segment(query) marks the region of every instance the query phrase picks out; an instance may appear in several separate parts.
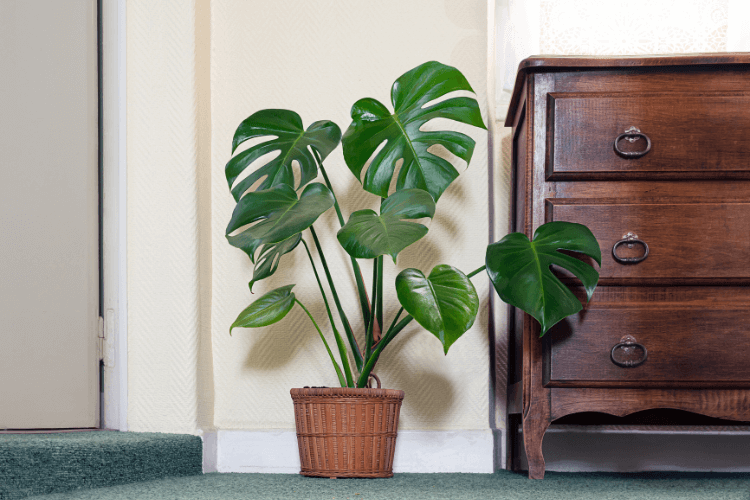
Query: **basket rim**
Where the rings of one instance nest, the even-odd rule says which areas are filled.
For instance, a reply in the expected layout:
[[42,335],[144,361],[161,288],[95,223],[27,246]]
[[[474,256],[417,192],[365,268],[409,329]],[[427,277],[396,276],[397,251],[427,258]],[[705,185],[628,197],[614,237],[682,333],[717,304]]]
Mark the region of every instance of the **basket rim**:
[[381,398],[396,399],[403,400],[405,393],[401,390],[392,389],[362,388],[328,387],[306,387],[302,388],[294,388],[290,389],[290,394],[293,399],[299,398],[320,397],[320,398],[333,397],[366,398]]

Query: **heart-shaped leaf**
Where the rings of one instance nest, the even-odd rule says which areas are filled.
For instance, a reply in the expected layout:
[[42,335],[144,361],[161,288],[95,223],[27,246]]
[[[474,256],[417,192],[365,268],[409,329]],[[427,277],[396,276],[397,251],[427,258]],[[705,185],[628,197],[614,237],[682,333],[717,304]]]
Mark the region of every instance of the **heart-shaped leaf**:
[[[272,244],[280,242],[310,227],[318,217],[334,204],[334,197],[325,185],[318,183],[311,183],[303,190],[298,199],[296,193],[290,186],[283,184],[266,190],[248,193],[237,203],[226,231],[227,238],[230,244],[245,251],[254,262],[255,251],[263,244]],[[243,226],[256,222],[256,223],[238,234],[230,237],[230,234]]]
[[283,319],[293,306],[295,301],[295,295],[290,290],[296,285],[292,284],[271,291],[262,296],[241,312],[230,328],[230,336],[234,327],[256,328],[270,325]]
[[385,141],[384,147],[374,156],[364,177],[363,186],[365,190],[383,197],[388,197],[388,191],[397,161],[403,159],[395,190],[417,188],[428,191],[436,202],[448,186],[459,174],[450,162],[428,151],[429,146],[441,145],[468,164],[473,153],[475,141],[463,133],[448,131],[425,131],[419,130],[425,123],[435,118],[445,118],[485,129],[477,100],[467,97],[453,97],[425,107],[427,103],[455,91],[473,91],[465,77],[455,68],[431,61],[414,68],[397,79],[392,88],[391,99],[395,111],[392,115],[387,108],[377,100],[370,98],[361,99],[354,104],[351,111],[352,123],[343,136],[343,150],[346,163],[358,180],[365,165],[379,146]]
[[294,250],[301,240],[301,232],[278,243],[262,245],[259,251],[256,264],[254,268],[253,277],[249,284],[251,292],[254,283],[273,275],[277,269],[281,256]]
[[402,219],[433,218],[435,211],[435,203],[428,192],[417,189],[410,189],[396,192],[382,202],[380,216],[370,209],[353,212],[346,224],[337,232],[338,240],[347,253],[355,258],[374,258],[386,254],[391,255],[395,263],[397,254],[409,245],[423,237],[428,231],[427,227],[418,223],[406,221]]
[[437,337],[443,343],[445,355],[453,343],[473,325],[478,311],[479,302],[475,288],[467,276],[457,269],[448,265],[439,265],[433,268],[428,278],[418,269],[406,269],[398,275],[395,282],[398,299],[403,307],[418,323]]
[[[264,190],[284,183],[294,188],[293,161],[299,162],[301,177],[297,190],[317,177],[318,173],[316,161],[309,148],[315,149],[323,161],[339,143],[341,136],[340,128],[332,121],[317,121],[304,130],[302,121],[299,115],[293,111],[280,109],[265,109],[255,113],[243,121],[236,130],[232,144],[232,154],[246,140],[258,137],[268,137],[268,140],[252,146],[233,157],[226,165],[225,172],[228,183],[235,200],[239,200],[244,192],[262,177],[266,177],[255,190]],[[261,157],[278,150],[279,155],[264,164],[255,166],[254,162]],[[233,184],[242,172],[252,164],[255,170],[231,189]]]
[[504,302],[521,309],[537,319],[541,326],[541,336],[562,319],[581,310],[582,306],[578,298],[549,269],[554,264],[570,271],[580,279],[585,288],[589,300],[593,294],[599,278],[598,272],[587,263],[558,251],[562,250],[578,252],[591,257],[601,266],[601,252],[597,240],[586,226],[568,222],[556,221],[541,225],[536,231],[532,242],[523,233],[512,233],[487,247],[486,260],[487,271],[497,293]]

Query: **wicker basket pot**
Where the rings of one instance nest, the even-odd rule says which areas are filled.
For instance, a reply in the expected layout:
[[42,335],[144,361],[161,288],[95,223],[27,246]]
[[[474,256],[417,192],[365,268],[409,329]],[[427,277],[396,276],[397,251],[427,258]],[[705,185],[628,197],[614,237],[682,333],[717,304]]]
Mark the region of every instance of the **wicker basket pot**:
[[295,388],[290,391],[293,400],[302,476],[329,477],[385,478],[393,476],[393,461],[400,409],[404,394],[401,390],[365,388]]

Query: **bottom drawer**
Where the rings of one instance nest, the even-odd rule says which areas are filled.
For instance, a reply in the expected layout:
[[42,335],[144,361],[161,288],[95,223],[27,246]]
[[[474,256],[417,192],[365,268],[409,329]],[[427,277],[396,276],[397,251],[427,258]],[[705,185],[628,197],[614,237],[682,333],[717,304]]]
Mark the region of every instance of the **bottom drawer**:
[[[673,287],[669,288],[599,287],[591,301],[582,312],[564,320],[548,332],[544,339],[544,382],[547,387],[605,387],[694,386],[750,387],[750,293],[743,287]],[[632,336],[639,345],[622,344],[615,348],[627,334]],[[638,366],[627,366],[628,360]]]

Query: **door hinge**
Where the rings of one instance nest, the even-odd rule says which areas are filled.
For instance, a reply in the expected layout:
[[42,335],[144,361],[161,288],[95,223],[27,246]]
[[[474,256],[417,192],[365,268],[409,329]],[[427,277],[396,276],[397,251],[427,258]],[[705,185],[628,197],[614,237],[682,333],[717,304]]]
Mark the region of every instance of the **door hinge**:
[[103,360],[104,356],[104,319],[99,315],[98,320],[98,360]]

